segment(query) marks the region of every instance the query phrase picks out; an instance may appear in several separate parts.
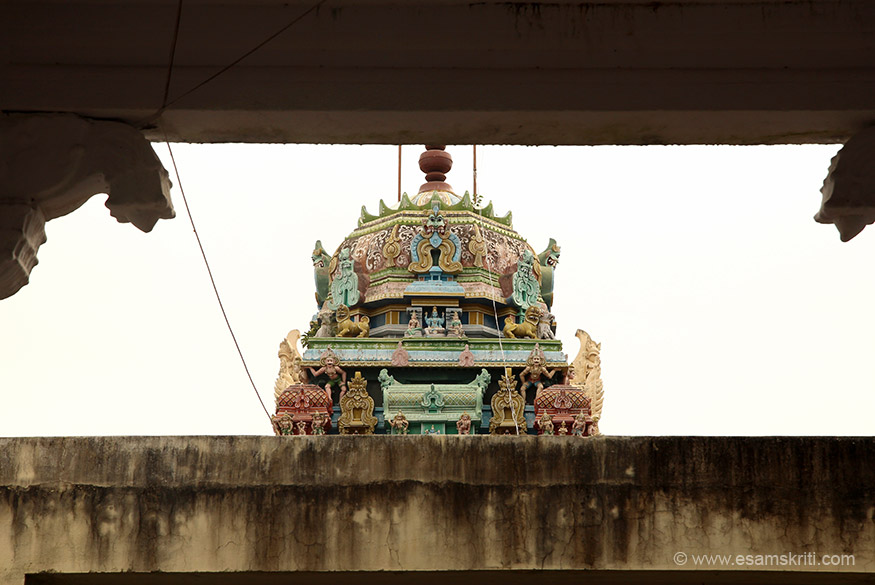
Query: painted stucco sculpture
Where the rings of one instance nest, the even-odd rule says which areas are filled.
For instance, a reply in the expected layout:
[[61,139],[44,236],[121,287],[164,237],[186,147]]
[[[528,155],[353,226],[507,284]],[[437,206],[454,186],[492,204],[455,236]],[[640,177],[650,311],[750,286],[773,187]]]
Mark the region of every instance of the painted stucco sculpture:
[[512,281],[513,285],[512,302],[522,310],[524,311],[538,302],[540,295],[540,284],[536,275],[534,265],[535,259],[531,250],[525,249],[518,262],[517,268]]
[[354,270],[354,262],[350,255],[349,249],[347,248],[341,250],[338,260],[339,274],[335,275],[330,285],[331,295],[331,308],[336,309],[341,306],[351,307],[359,302],[360,293],[358,287],[358,276]]
[[516,381],[508,371],[499,381],[499,389],[492,398],[491,402],[492,414],[489,429],[490,434],[497,435],[507,434],[518,435],[526,435],[525,404],[525,399],[523,395],[515,390]]
[[341,414],[337,423],[340,434],[373,434],[377,419],[373,416],[374,400],[367,393],[367,382],[358,370],[355,375],[350,381],[350,388],[340,400]]
[[553,238],[550,238],[547,248],[538,255],[538,263],[535,267],[539,277],[541,290],[541,296],[548,309],[552,308],[553,300],[553,295],[554,271],[558,264],[560,253],[560,247]]
[[384,416],[390,420],[402,411],[409,422],[409,433],[414,434],[424,434],[428,432],[444,434],[461,431],[457,423],[464,413],[467,418],[467,425],[463,424],[461,428],[467,432],[480,426],[484,394],[491,380],[489,372],[484,369],[468,383],[447,383],[403,384],[398,381],[384,369],[378,374],[383,396],[382,404]]
[[[372,433],[443,434],[536,434],[586,437],[597,434],[603,399],[598,344],[580,331],[581,352],[571,365],[558,337],[552,308],[560,248],[552,237],[540,254],[513,228],[512,214],[496,215],[492,202],[482,207],[479,196],[457,195],[445,180],[453,159],[441,145],[430,145],[419,161],[427,180],[413,197],[404,193],[396,204],[379,203],[375,214],[362,207],[356,228],[332,250],[318,240],[311,255],[316,287],[317,312],[311,317],[309,331],[300,339],[306,350],[298,354],[296,331],[280,345],[281,366],[274,393],[286,405],[306,384],[320,389],[324,398],[332,400],[332,410],[310,414],[308,434],[365,434]],[[279,417],[275,432],[299,433],[299,421]],[[540,420],[553,424],[553,435],[544,432]],[[347,372],[355,371],[356,379],[347,381]]]
[[320,307],[327,301],[329,293],[331,256],[325,250],[322,245],[321,240],[317,240],[311,258],[314,269],[314,276],[316,288],[316,304]]
[[323,375],[326,379],[324,386],[325,390],[330,393],[333,387],[341,390],[340,398],[347,389],[346,383],[347,379],[345,370],[341,368],[336,355],[329,346],[320,357],[319,361],[321,366],[319,369],[309,368],[310,373],[314,381]]

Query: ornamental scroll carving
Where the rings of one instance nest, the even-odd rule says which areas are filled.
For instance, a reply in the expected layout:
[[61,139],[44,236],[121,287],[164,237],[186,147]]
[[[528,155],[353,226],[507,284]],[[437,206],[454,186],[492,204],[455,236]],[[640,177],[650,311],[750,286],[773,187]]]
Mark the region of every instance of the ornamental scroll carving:
[[280,343],[279,347],[278,356],[280,360],[280,368],[277,379],[275,383],[275,400],[278,400],[280,396],[289,386],[297,384],[305,383],[305,375],[301,367],[302,357],[297,348],[297,343],[300,336],[300,331],[296,329],[290,331],[284,340]]
[[[583,388],[586,397],[590,399],[593,419],[597,422],[601,418],[604,396],[603,383],[601,379],[600,356],[601,344],[594,342],[587,332],[578,328],[576,335],[580,342],[580,349],[571,366],[573,372],[568,383]],[[593,434],[598,434],[598,428],[596,423]]]
[[427,218],[423,220],[423,225],[420,231],[412,240],[410,246],[412,262],[408,266],[409,271],[420,274],[428,272],[432,269],[434,262],[432,251],[438,250],[438,266],[445,273],[454,274],[462,271],[462,265],[460,261],[462,248],[460,238],[450,230],[444,217],[440,214],[439,207],[436,203]]
[[525,400],[523,396],[515,390],[517,382],[508,370],[499,380],[499,390],[491,399],[492,415],[489,428],[490,434],[497,435],[505,434],[526,435],[526,423],[524,414]]
[[373,416],[374,400],[368,394],[366,389],[367,381],[361,376],[361,372],[357,371],[349,383],[349,389],[340,400],[341,414],[337,422],[340,434],[373,434],[378,419]]

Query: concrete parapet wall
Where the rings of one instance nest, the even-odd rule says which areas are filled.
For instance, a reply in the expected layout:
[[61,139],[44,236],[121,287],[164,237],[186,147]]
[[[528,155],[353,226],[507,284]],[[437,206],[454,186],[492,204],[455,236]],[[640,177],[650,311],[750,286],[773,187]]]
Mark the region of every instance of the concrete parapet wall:
[[[43,573],[354,572],[415,571],[423,573],[529,570],[639,572],[687,570],[825,572],[869,580],[875,573],[875,438],[663,438],[413,437],[373,436],[369,437],[129,437],[0,439],[0,583],[20,583],[22,575]],[[699,554],[763,555],[809,553],[854,555],[853,566],[697,566],[688,560]],[[678,551],[690,555],[686,564],[675,562]]]

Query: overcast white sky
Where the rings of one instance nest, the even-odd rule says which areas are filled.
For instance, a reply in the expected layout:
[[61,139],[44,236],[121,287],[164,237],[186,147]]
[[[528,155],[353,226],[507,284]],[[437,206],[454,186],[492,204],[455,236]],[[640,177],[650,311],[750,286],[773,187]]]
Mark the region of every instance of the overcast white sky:
[[[872,269],[875,226],[843,245],[835,229],[812,221],[820,201],[819,189],[837,146],[771,147],[494,147],[478,147],[478,189],[499,213],[513,210],[515,227],[539,252],[552,235],[562,246],[554,310],[567,354],[577,355],[576,328],[583,328],[601,343],[606,396],[602,432],[620,435],[871,435],[875,429],[875,274]],[[110,217],[101,194],[70,215],[51,222],[29,285],[0,304],[0,435],[271,434],[270,426],[247,380],[220,314],[176,185],[173,194],[178,217],[145,234]],[[314,310],[311,253],[316,238],[332,251],[355,226],[362,205],[375,212],[379,199],[396,200],[397,147],[385,146],[175,145],[182,180],[230,318],[265,403],[273,411],[272,389],[278,368],[277,345],[291,328],[305,329]],[[471,189],[471,146],[448,148],[456,162],[448,180],[459,193]],[[422,146],[404,146],[403,189],[414,194],[423,179],[416,162]],[[165,145],[154,146],[170,170]]]

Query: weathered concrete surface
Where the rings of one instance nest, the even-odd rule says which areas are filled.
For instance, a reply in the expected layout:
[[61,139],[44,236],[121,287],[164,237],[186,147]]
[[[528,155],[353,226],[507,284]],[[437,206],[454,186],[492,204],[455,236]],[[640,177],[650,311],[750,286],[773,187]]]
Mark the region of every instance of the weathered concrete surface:
[[[314,10],[317,0],[202,0],[180,4],[175,0],[101,1],[91,0],[5,0],[0,18],[0,110],[22,112],[70,112],[89,117],[124,121],[143,128],[150,139],[201,142],[256,142],[502,144],[646,144],[687,143],[768,144],[842,141],[875,120],[875,4],[868,0],[673,0],[562,0],[523,2],[493,0],[330,0]],[[298,18],[297,23],[210,82],[203,82]]]
[[[354,571],[358,581],[403,582],[412,570],[427,580],[476,577],[479,582],[500,582],[507,571],[549,570],[570,578],[598,578],[598,582],[745,582],[802,583],[875,582],[875,438],[606,438],[586,440],[527,437],[374,437],[173,437],[0,439],[0,584],[20,584],[25,574],[33,583],[165,583],[190,573],[241,572],[241,582],[271,582],[271,572],[317,584]],[[698,567],[673,561],[675,554],[851,554],[854,566]],[[79,573],[125,573],[100,579]],[[133,574],[159,572],[150,579]]]

